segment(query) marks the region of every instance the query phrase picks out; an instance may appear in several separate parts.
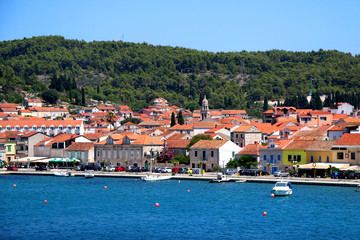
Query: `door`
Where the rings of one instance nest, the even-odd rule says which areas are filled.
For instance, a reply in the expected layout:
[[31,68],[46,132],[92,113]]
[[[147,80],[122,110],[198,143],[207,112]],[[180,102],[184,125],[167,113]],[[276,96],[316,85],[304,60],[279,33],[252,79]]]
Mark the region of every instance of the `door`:
[[277,171],[278,171],[279,167],[278,169],[278,166],[272,166],[271,169],[271,174],[272,174]]

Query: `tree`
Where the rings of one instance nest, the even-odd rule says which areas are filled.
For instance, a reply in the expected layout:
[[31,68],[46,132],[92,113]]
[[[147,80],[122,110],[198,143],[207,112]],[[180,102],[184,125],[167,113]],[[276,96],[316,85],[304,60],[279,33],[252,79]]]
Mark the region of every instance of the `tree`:
[[56,104],[57,101],[59,97],[59,93],[54,89],[49,89],[44,91],[43,91],[41,95],[44,101],[48,102],[52,104]]
[[126,118],[125,120],[121,121],[121,125],[126,124],[124,123],[130,122],[136,124],[138,124],[142,121],[136,118]]
[[182,113],[181,109],[177,117],[178,121],[179,126],[180,125],[184,125],[185,122],[182,114]]
[[190,164],[190,156],[186,156],[181,154],[180,155],[176,155],[174,158],[174,161],[179,162],[181,164],[186,164],[186,165]]
[[85,106],[86,102],[85,93],[84,88],[83,86],[81,90],[82,96],[82,105]]
[[113,124],[115,120],[115,114],[113,112],[109,112],[106,119],[108,123],[109,122],[114,128],[114,124]]
[[196,143],[201,140],[212,140],[211,136],[209,135],[201,134],[200,134],[193,136],[193,137],[190,141],[190,143],[186,146],[188,147],[186,147],[189,152],[191,147],[192,146]]
[[266,96],[264,99],[263,112],[267,111],[268,109],[268,100]]
[[175,125],[176,125],[176,120],[174,112],[172,112],[171,117],[171,127]]
[[160,162],[173,162],[174,157],[175,155],[174,150],[167,147],[164,147],[162,152],[159,156],[157,160]]

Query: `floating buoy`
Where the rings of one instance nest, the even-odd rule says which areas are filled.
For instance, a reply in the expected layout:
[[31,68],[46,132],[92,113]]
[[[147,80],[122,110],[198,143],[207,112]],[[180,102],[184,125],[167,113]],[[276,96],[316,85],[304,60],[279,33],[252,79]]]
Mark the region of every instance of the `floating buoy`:
[[263,212],[263,216],[267,216],[267,212]]
[[200,182],[197,183],[200,184]]
[[104,186],[104,189],[107,189],[107,186]]
[[156,202],[155,207],[159,207],[159,203],[157,203]]
[[44,203],[47,203],[47,200],[44,200]]
[[187,192],[190,192],[190,190],[187,190]]
[[271,194],[271,197],[275,197],[275,195],[273,194]]
[[13,187],[16,187],[16,184],[14,184]]
[[137,179],[134,180],[137,181]]
[[178,182],[180,183],[180,179]]

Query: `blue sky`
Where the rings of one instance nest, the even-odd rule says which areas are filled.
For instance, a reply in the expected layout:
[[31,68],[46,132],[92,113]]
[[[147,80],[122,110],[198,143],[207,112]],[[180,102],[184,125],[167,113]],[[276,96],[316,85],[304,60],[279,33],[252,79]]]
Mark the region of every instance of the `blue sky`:
[[99,1],[80,0],[0,0],[0,41],[27,38],[34,36],[53,35],[61,35],[68,39],[76,39],[88,41],[115,40],[140,43],[145,42],[155,45],[177,46],[214,52],[247,51],[262,51],[276,49],[295,51],[316,51],[321,48],[325,50],[333,49],[354,54],[360,54],[360,1],[356,0],[250,0],[220,0],[216,1],[208,0],[116,0],[105,0]]

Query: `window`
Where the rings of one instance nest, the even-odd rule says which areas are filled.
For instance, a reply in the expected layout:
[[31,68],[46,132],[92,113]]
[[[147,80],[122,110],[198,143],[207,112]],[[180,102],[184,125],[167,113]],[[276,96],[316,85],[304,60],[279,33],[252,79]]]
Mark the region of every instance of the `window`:
[[[296,160],[297,160],[297,162],[300,162],[301,161],[301,155],[297,155],[297,159]],[[295,156],[294,157],[295,157]],[[295,158],[294,158],[295,159]]]
[[7,146],[8,148],[8,150],[6,151],[11,152],[11,145]]
[[351,160],[355,160],[355,152],[351,152]]
[[112,151],[108,150],[108,157],[110,160],[111,156],[111,152]]
[[68,153],[68,158],[71,158],[71,152]]
[[70,130],[73,128],[70,126],[67,127],[69,131]]
[[214,151],[211,151],[211,156],[213,159],[214,155]]
[[310,162],[314,162],[314,156],[312,154],[310,157]]
[[80,127],[78,126],[77,125],[76,130],[80,130]]
[[18,132],[20,129],[20,127],[17,126],[16,129]]
[[326,121],[328,119],[325,117],[320,117],[320,121]]
[[270,160],[271,164],[274,164],[274,156],[272,155],[270,155]]
[[195,157],[197,157],[197,151],[194,152]]
[[342,152],[338,152],[337,155],[337,159],[344,159],[344,153]]
[[119,158],[123,157],[122,156],[122,151],[119,151]]
[[131,151],[131,157],[134,157],[134,153],[135,152]]
[[25,129],[26,131],[30,129],[28,127],[24,127],[24,131]]
[[52,126],[51,128],[50,126],[50,130],[54,130],[56,128]]
[[267,155],[264,155],[264,161],[267,161]]
[[137,151],[136,154],[137,158],[141,157],[140,156],[140,151]]
[[291,161],[293,159],[291,157],[293,156],[289,155],[288,156],[288,161]]
[[326,156],[326,162],[329,163],[330,161],[330,157],[328,156]]
[[81,159],[84,159],[84,152],[81,152]]
[[58,130],[63,130],[63,127],[61,126],[57,127],[60,129]]
[[322,156],[318,156],[318,162],[322,162]]
[[235,137],[238,138],[238,134],[236,134]]
[[74,156],[75,156],[76,159],[78,157],[78,153],[76,151]]
[[278,155],[277,158],[278,161],[281,161],[281,155]]
[[102,157],[105,158],[105,150],[102,150]]
[[206,151],[204,151],[202,152],[203,158],[203,160],[206,160]]
[[11,130],[11,127],[9,127],[5,128],[9,131]]
[[235,156],[235,152],[233,150],[232,155],[233,159]]
[[97,151],[97,157],[100,157],[100,151]]
[[115,150],[113,154],[114,154],[114,158],[118,157],[117,156],[117,151]]

